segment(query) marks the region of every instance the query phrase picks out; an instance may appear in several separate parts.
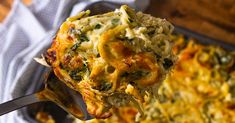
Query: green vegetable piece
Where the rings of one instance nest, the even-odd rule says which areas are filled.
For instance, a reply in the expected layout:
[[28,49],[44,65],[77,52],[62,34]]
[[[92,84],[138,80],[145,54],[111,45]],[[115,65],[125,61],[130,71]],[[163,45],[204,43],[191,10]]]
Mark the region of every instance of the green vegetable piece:
[[82,79],[81,75],[78,75],[78,72],[81,70],[74,70],[76,71],[71,71],[69,74],[71,78],[77,81],[81,81]]
[[106,82],[107,81],[103,81],[97,86],[91,88],[101,91],[107,91],[111,89],[112,87],[112,83]]
[[72,51],[76,51],[76,50],[79,46],[80,44],[79,43],[75,43],[71,48]]
[[69,76],[73,79],[79,81],[83,80],[82,79],[82,76],[87,69],[87,67],[84,63],[82,68],[78,68],[75,70],[69,72]]
[[135,13],[134,9],[133,9],[129,7],[124,5],[125,6],[122,6],[126,13],[129,17],[128,16],[128,20],[131,26],[134,27],[138,25],[136,19],[137,18]]
[[96,24],[95,27],[95,29],[100,29],[102,27],[101,24]]
[[90,40],[88,38],[85,34],[81,34],[80,37],[81,42],[87,41],[86,42]]
[[112,19],[111,21],[113,25],[117,25],[119,21],[119,19]]
[[111,89],[112,85],[112,83],[107,82],[103,82],[100,86],[100,91],[107,91]]

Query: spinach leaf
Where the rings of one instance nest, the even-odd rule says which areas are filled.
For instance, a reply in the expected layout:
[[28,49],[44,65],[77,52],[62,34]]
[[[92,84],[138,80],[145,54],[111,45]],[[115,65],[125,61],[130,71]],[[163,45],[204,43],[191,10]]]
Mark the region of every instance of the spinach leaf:
[[101,81],[101,83],[97,86],[91,88],[101,91],[107,91],[111,89],[112,87],[112,83],[105,81]]
[[81,34],[80,37],[81,42],[87,41],[86,42],[90,40],[88,38],[85,34]]
[[101,24],[96,24],[95,27],[95,29],[100,29],[102,27]]
[[70,77],[75,80],[80,81],[82,80],[82,76],[80,75],[78,75],[79,70],[77,70],[69,72]]
[[80,42],[79,44],[78,42],[74,44],[71,48],[72,51],[76,51],[80,44]]
[[119,19],[112,19],[111,21],[113,25],[117,25],[119,21]]
[[82,79],[83,74],[84,74],[87,69],[87,67],[84,63],[82,68],[78,68],[75,70],[69,71],[69,76],[73,79],[79,81],[83,80]]

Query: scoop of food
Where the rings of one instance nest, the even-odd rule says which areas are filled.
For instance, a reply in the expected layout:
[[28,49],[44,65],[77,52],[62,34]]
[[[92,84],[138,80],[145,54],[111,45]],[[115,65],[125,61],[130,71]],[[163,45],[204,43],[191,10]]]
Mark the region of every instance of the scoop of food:
[[142,113],[142,105],[146,100],[148,98],[154,98],[157,93],[158,88],[165,76],[171,69],[175,62],[175,55],[173,54],[170,40],[170,36],[173,29],[172,25],[164,19],[156,18],[141,12],[136,12],[124,4],[120,9],[107,13],[101,15],[89,16],[90,11],[82,12],[75,16],[67,19],[61,26],[55,38],[51,47],[47,52],[45,56],[45,60],[52,68],[58,78],[71,88],[81,93],[83,98],[86,103],[88,112],[96,118],[106,118],[111,116],[110,109],[113,107],[132,105],[138,108],[140,113]]

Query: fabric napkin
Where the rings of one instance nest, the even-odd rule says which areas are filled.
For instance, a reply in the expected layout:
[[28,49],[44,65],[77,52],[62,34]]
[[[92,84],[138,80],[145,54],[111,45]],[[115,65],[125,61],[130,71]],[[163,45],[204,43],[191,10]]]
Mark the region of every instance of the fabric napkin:
[[[37,63],[32,59],[35,57],[39,57],[49,47],[54,36],[59,26],[67,17],[72,15],[83,10],[87,6],[101,0],[45,0],[33,0],[31,6],[25,6],[21,0],[15,0],[12,9],[10,13],[3,23],[0,23],[0,103],[2,103],[18,97],[26,95],[32,92],[35,88],[37,84],[43,81],[42,75],[45,71],[45,67]],[[23,114],[19,111],[14,111],[0,117],[0,123],[25,123],[30,121],[25,119]],[[143,10],[149,5],[149,0],[105,0],[116,3],[123,4],[127,4],[133,7],[137,10]]]

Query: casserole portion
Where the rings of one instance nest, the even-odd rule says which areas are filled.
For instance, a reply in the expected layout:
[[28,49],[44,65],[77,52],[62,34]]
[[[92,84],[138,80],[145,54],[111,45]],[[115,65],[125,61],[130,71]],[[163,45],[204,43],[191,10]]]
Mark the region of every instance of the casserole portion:
[[111,116],[110,108],[131,105],[135,106],[141,114],[144,114],[142,106],[146,98],[155,98],[159,86],[165,77],[165,76],[171,69],[175,62],[176,58],[172,51],[172,45],[170,40],[170,36],[173,30],[173,27],[170,23],[163,19],[156,18],[140,12],[137,13],[132,9],[125,5],[118,10],[100,15],[89,16],[90,11],[81,12],[76,16],[68,18],[61,26],[56,36],[50,49],[48,49],[46,56],[45,54],[46,61],[52,68],[58,78],[71,88],[81,93],[86,104],[88,112],[97,118],[106,118]]

